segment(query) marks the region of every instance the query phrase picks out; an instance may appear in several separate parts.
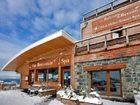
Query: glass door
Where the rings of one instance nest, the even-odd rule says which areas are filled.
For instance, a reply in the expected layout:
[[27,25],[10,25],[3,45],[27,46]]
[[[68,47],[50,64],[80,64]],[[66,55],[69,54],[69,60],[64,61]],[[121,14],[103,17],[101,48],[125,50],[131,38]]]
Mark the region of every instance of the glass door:
[[66,86],[66,87],[70,86],[70,79],[71,75],[70,71],[70,67],[68,68],[63,68],[62,71],[62,86]]

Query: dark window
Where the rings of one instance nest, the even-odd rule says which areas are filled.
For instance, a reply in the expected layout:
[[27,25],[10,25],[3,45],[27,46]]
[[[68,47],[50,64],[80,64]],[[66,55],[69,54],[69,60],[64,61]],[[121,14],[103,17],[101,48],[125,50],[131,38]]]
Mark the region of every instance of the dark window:
[[58,81],[58,68],[53,68],[48,70],[50,71],[48,72],[49,76],[49,81]]
[[106,73],[105,71],[100,71],[102,72],[93,72],[92,75],[92,87],[93,85],[92,89],[93,88],[101,94],[106,95],[107,93],[107,86]]
[[[115,31],[115,32],[112,33],[112,39],[115,39],[120,37],[123,36],[123,31],[122,30],[118,30],[119,28],[118,29],[115,29],[111,31]],[[118,31],[115,31],[115,30],[118,30]]]
[[38,70],[38,80],[41,81],[46,81],[47,74],[47,70]]
[[120,96],[121,92],[120,89],[121,91],[121,88],[120,83],[121,85],[120,80],[121,77],[120,76],[120,71],[110,71],[110,92],[111,90],[110,94],[113,96]]

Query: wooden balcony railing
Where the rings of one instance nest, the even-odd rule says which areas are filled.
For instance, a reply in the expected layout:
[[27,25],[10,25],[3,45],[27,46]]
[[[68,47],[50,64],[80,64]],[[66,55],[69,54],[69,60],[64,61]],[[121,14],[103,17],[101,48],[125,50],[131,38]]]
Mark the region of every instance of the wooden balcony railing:
[[[79,55],[87,53],[95,52],[99,51],[108,50],[116,48],[123,47],[136,44],[140,44],[140,24],[136,24],[138,25],[134,25],[129,27],[123,28],[107,33],[100,35],[97,36],[93,35],[95,37],[92,37],[78,41],[77,43],[76,41],[75,50],[75,55]],[[111,37],[113,33],[117,32],[120,31],[123,33],[122,36],[118,37],[119,38],[114,38],[114,39]]]
[[121,7],[134,2],[139,0],[115,0],[105,5],[91,11],[83,15],[84,18],[82,19],[85,21],[89,20],[95,17],[106,13],[114,10]]

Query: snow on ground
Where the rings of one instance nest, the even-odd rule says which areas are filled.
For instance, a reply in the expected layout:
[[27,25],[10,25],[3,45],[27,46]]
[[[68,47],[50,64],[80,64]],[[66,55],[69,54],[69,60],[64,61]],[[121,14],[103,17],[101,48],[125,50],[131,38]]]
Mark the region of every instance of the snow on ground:
[[48,99],[47,95],[46,97],[32,96],[30,96],[25,93],[24,93],[19,90],[11,90],[7,91],[0,91],[0,105],[45,105],[43,104],[48,105],[65,105],[55,99],[48,102],[47,99]]
[[[7,91],[0,91],[0,105],[65,105],[63,104],[59,101],[56,99],[49,99],[49,96],[44,97],[34,96],[30,96],[25,93],[24,93],[19,90],[11,90]],[[129,103],[115,102],[107,100],[104,100],[103,98],[103,105],[134,105],[133,103]]]
[[130,103],[122,102],[114,102],[116,101],[104,100],[103,98],[103,105],[134,105],[134,103]]

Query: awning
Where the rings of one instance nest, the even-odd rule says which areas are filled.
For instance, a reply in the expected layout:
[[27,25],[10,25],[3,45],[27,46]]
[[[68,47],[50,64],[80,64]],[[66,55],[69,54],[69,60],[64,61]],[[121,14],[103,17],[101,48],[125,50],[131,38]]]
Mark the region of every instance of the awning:
[[53,34],[38,41],[34,43],[27,47],[17,54],[11,59],[3,66],[2,70],[9,70],[14,71],[18,69],[20,67],[27,61],[33,58],[34,57],[44,53],[50,51],[60,48],[66,47],[67,46],[74,45],[75,43],[75,39],[72,38],[69,34],[62,30],[60,31],[59,31]]

